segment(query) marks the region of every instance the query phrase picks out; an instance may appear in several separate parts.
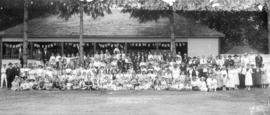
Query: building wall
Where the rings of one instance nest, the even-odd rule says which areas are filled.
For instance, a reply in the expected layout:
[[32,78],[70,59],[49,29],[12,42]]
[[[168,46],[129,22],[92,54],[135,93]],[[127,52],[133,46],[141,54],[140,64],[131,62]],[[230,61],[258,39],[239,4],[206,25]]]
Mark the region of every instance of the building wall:
[[195,39],[197,38],[193,39],[188,39],[188,55],[192,57],[195,56],[208,56],[212,55],[215,56],[219,54],[219,39],[215,38],[202,38],[204,39],[199,38]]

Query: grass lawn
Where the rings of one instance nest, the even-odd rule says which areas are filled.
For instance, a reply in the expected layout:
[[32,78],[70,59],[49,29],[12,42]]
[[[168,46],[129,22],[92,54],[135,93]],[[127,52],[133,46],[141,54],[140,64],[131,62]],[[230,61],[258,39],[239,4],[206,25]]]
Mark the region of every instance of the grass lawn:
[[254,89],[250,91],[245,90],[210,92],[176,91],[115,91],[117,92],[109,91],[57,91],[23,91],[16,92],[3,89],[0,89],[0,115],[270,115],[270,104],[268,104],[270,99],[270,88],[268,89]]

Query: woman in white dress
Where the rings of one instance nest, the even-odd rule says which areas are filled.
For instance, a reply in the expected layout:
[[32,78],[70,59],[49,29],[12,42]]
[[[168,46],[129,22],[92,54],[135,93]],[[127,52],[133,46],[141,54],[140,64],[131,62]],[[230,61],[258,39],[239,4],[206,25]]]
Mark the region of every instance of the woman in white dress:
[[234,71],[233,67],[229,67],[228,70],[228,75],[227,79],[226,86],[229,90],[233,89],[235,86],[234,82],[235,84],[234,79]]
[[241,72],[241,68],[238,66],[240,65],[236,66],[235,66],[233,75],[234,77],[233,76],[234,79],[235,89],[239,89],[238,88],[240,84],[239,73]]
[[226,90],[226,88],[224,87],[227,83],[228,75],[227,70],[224,68],[222,68],[221,73],[221,78],[222,76],[221,80],[222,82],[221,83],[223,91],[224,90]]
[[245,84],[247,89],[250,90],[250,89],[253,84],[252,75],[253,71],[251,67],[250,66],[249,64],[247,67],[247,70],[245,74]]
[[262,84],[262,88],[266,88],[267,84],[269,84],[270,82],[270,70],[269,66],[267,67],[263,64],[261,69],[262,73],[261,84]]

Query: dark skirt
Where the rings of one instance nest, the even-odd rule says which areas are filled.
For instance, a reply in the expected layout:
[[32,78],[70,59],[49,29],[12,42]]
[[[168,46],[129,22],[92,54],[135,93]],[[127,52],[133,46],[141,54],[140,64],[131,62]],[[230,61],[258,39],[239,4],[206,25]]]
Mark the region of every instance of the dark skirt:
[[245,88],[245,75],[241,74],[239,74],[239,78],[240,82],[239,88]]
[[254,86],[260,86],[261,84],[261,79],[262,73],[260,70],[259,72],[255,71],[254,74],[253,80],[254,84]]

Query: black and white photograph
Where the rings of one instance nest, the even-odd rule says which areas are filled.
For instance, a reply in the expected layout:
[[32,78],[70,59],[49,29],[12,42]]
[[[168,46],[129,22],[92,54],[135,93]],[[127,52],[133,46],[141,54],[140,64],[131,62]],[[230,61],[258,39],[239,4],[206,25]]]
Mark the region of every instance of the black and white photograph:
[[270,115],[270,0],[0,0],[0,115]]

